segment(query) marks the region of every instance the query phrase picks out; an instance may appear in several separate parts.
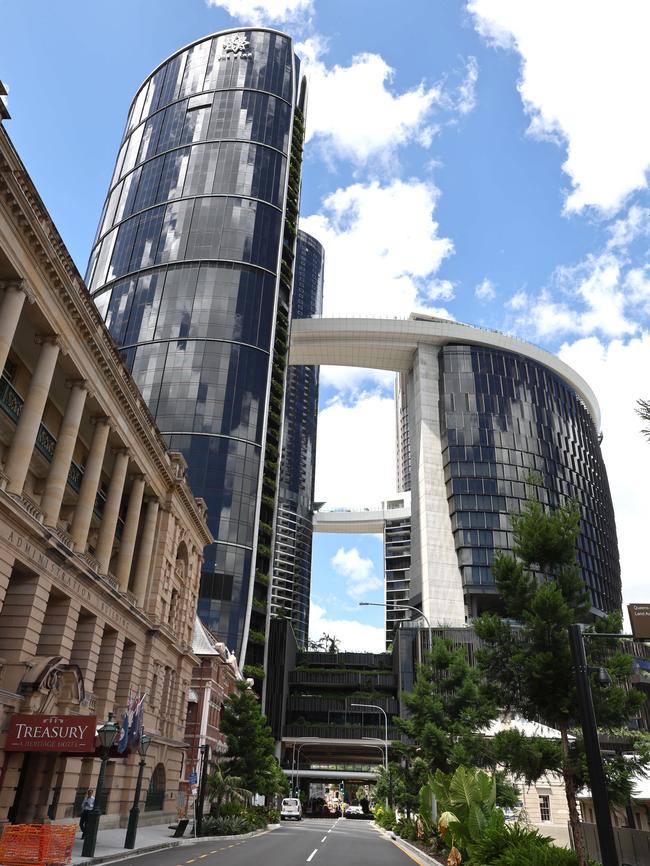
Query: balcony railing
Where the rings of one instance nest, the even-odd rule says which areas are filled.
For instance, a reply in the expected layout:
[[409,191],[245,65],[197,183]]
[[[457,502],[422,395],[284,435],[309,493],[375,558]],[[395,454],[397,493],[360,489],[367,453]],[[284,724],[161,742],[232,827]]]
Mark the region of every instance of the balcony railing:
[[[354,725],[298,724],[290,724],[285,726],[284,733],[284,738],[316,738],[350,740],[362,740],[366,738],[384,740],[385,732],[385,726]],[[401,741],[402,734],[396,727],[388,726],[388,741]]]
[[392,668],[392,659],[390,654],[380,653],[364,653],[344,652],[338,653],[320,652],[299,653],[298,664],[307,664],[322,667],[332,667],[351,668],[356,667],[370,669],[371,671],[380,669],[389,672]]
[[[1,375],[0,380],[0,407],[14,423],[18,423],[24,404],[24,400],[7,379]],[[44,424],[40,424],[35,445],[36,449],[50,462],[53,458],[57,440]],[[80,492],[84,469],[72,460],[66,483],[76,492]],[[94,506],[94,512],[98,518],[102,517],[106,501],[106,493],[100,489],[97,493]],[[123,531],[124,523],[123,518],[118,518],[116,529],[116,539],[120,539]]]
[[393,674],[383,673],[375,673],[367,671],[327,672],[306,670],[308,671],[292,671],[289,676],[289,682],[296,685],[322,687],[346,687],[360,691],[375,690],[373,689],[395,690],[397,686],[396,678]]
[[[353,696],[350,698],[332,698],[325,696],[290,696],[287,700],[287,711],[306,714],[316,712],[328,712],[343,713],[348,711],[357,713],[362,711],[358,708],[350,708],[351,702],[373,704],[382,707],[388,714],[399,715],[399,703],[396,698],[376,697],[369,698]],[[368,713],[373,712],[369,708]]]

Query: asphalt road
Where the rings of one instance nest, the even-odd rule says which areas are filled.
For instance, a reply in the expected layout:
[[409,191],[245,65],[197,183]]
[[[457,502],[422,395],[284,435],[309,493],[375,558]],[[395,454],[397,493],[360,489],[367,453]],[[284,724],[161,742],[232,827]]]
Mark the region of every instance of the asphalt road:
[[300,866],[307,863],[317,866],[411,866],[422,861],[414,855],[406,854],[366,822],[341,818],[337,820],[319,819],[304,819],[300,822],[286,822],[279,828],[248,839],[201,842],[192,845],[158,851],[120,861],[140,866],[231,866]]

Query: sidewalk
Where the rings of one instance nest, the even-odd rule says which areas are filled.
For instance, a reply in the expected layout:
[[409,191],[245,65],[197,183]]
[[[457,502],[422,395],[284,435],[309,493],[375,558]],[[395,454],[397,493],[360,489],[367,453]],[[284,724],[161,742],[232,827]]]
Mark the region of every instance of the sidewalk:
[[[83,841],[77,833],[73,849],[72,863],[86,866],[118,860],[152,851],[193,844],[195,840],[191,831],[191,821],[186,829],[184,837],[177,839],[172,838],[174,830],[169,828],[169,822],[164,824],[145,826],[138,829],[135,846],[132,850],[123,848],[127,828],[99,830],[94,858],[85,858],[81,856]],[[208,842],[214,840],[220,842],[233,839],[240,840],[261,834],[277,828],[281,825],[268,825],[266,829],[256,830],[252,832],[235,836],[199,837],[199,841]]]
[[183,839],[172,839],[173,831],[169,827],[169,821],[164,824],[138,827],[135,849],[124,849],[124,842],[126,834],[126,828],[106,829],[99,828],[94,858],[82,858],[83,841],[78,833],[75,841],[73,851],[72,864],[87,864],[100,863],[138,853],[181,845],[186,840],[194,839],[190,834],[191,822],[186,830]]

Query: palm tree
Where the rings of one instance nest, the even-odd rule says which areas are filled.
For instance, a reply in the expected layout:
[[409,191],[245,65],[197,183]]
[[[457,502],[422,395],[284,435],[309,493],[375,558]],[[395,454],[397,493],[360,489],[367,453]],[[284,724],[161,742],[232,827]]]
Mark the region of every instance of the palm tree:
[[252,792],[243,787],[241,777],[230,775],[222,765],[218,764],[208,777],[206,790],[207,796],[211,804],[211,812],[215,817],[219,817],[220,810],[223,803],[235,799],[245,804],[252,796]]

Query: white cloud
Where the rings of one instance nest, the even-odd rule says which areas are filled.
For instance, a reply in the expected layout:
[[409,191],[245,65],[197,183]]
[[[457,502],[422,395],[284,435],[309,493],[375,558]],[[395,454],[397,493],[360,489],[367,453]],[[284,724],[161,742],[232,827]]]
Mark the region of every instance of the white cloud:
[[383,628],[367,625],[355,620],[336,620],[327,618],[327,610],[317,604],[312,602],[310,609],[309,635],[311,640],[318,640],[325,633],[335,636],[341,641],[339,648],[341,651],[358,652],[383,652],[385,648],[385,632]]
[[496,296],[495,288],[493,283],[490,279],[486,278],[475,288],[475,294],[476,298],[482,301],[492,301]]
[[557,267],[550,285],[537,295],[516,293],[506,305],[516,312],[514,327],[520,331],[528,332],[539,338],[552,338],[567,334],[587,335],[598,333],[611,338],[634,334],[640,329],[636,319],[639,312],[639,305],[646,306],[649,298],[644,271],[628,271],[625,259],[609,251],[596,255],[590,255],[576,267]]
[[301,228],[316,237],[326,248],[324,311],[326,315],[343,315],[404,316],[417,309],[449,318],[447,310],[430,307],[431,296],[450,295],[451,284],[437,280],[435,274],[444,258],[453,252],[452,241],[438,236],[438,224],[432,217],[439,191],[433,185],[417,180],[406,181],[396,180],[383,187],[376,181],[338,189],[324,200],[320,213],[300,219]]
[[650,30],[650,4],[637,0],[619,0],[615,3],[589,0],[528,0],[469,0],[468,9],[473,14],[476,28],[485,37],[500,47],[516,50],[522,59],[519,89],[525,108],[531,118],[530,131],[532,135],[566,142],[567,158],[563,167],[571,180],[572,190],[566,200],[566,211],[578,211],[588,205],[610,212],[620,207],[627,195],[636,189],[646,189],[646,172],[650,166],[650,114],[645,108],[647,101],[647,82],[650,77],[650,53],[647,49],[647,35]]
[[559,353],[562,359],[583,375],[595,391],[601,408],[603,437],[602,449],[607,469],[615,509],[623,584],[623,595],[626,603],[647,600],[648,579],[645,564],[647,557],[647,490],[644,480],[650,477],[650,445],[640,432],[645,423],[635,413],[636,400],[640,398],[650,399],[650,382],[648,376],[650,365],[650,333],[646,331],[627,342],[615,340],[607,344],[592,336],[563,346]]
[[394,400],[376,393],[364,393],[354,402],[346,404],[339,397],[319,413],[315,492],[315,499],[336,506],[355,506],[379,504],[396,487],[395,463],[395,423]]
[[467,62],[465,79],[461,84],[458,89],[457,110],[462,116],[472,112],[476,105],[476,86],[478,78],[478,65],[475,57],[469,57]]
[[371,591],[378,589],[383,586],[383,580],[374,573],[374,564],[370,558],[362,557],[356,546],[347,550],[341,546],[331,560],[331,565],[337,573],[347,578],[347,585],[346,592],[351,598],[358,600]]
[[313,11],[313,0],[207,0],[207,5],[222,8],[230,15],[248,23],[258,25],[267,22],[288,22],[297,20]]
[[309,107],[306,132],[307,141],[313,139],[321,143],[326,159],[334,155],[362,163],[374,156],[389,160],[396,147],[414,141],[429,146],[433,133],[429,117],[432,107],[442,99],[439,87],[428,87],[423,83],[409,90],[396,94],[389,88],[394,71],[378,54],[364,53],[353,57],[350,65],[327,67],[321,58],[325,48],[324,42],[316,36],[298,45],[296,50],[302,61],[302,70],[307,76],[309,84]]
[[608,228],[610,236],[607,246],[610,250],[620,249],[626,250],[636,239],[650,234],[650,209],[634,205],[632,205],[625,216],[613,222]]
[[375,370],[354,367],[327,365],[320,365],[320,386],[332,386],[343,392],[350,393],[356,393],[370,386],[393,390],[395,376],[395,372],[384,370]]

